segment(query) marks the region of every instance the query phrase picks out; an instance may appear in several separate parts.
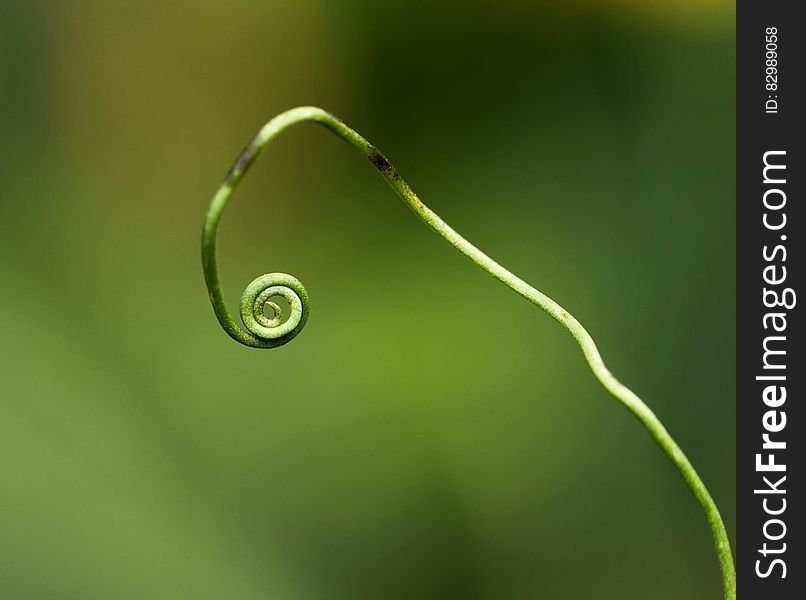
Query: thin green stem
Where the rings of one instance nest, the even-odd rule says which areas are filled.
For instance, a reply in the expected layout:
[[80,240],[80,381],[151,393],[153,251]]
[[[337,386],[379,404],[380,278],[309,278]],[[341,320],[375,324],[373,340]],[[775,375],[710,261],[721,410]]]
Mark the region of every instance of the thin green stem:
[[[249,284],[241,300],[241,315],[245,330],[238,326],[225,305],[216,259],[216,234],[223,211],[236,187],[259,153],[278,134],[295,124],[309,121],[320,124],[362,153],[421,220],[464,256],[517,293],[539,307],[568,330],[578,343],[593,373],[606,390],[638,418],[680,473],[702,508],[711,530],[721,570],[725,600],[734,600],[736,595],[736,582],[733,558],[725,526],[715,503],[693,466],[651,409],[634,393],[616,379],[606,367],[592,338],[579,322],[557,303],[491,259],[453,229],[423,203],[385,157],[373,145],[335,116],[317,107],[298,107],[276,116],[264,126],[236,160],[213,198],[204,224],[202,240],[202,260],[205,279],[215,313],[224,330],[236,341],[251,347],[270,348],[285,344],[300,332],[308,318],[309,298],[304,286],[292,276],[280,273],[263,275]],[[284,297],[292,308],[289,318],[284,321],[279,306],[270,300],[276,296]],[[274,313],[270,318],[264,314],[266,306]]]

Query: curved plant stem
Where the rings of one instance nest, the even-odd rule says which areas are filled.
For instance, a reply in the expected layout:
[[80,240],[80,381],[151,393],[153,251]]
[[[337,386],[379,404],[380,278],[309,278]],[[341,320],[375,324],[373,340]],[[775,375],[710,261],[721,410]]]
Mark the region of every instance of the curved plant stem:
[[[491,259],[444,222],[438,215],[426,207],[389,162],[373,145],[335,116],[317,107],[298,107],[276,116],[263,127],[234,163],[212,201],[204,224],[202,242],[202,256],[205,279],[215,313],[224,330],[236,341],[251,347],[270,348],[285,344],[300,332],[307,319],[309,307],[308,295],[301,283],[290,275],[277,273],[260,276],[248,286],[241,301],[242,319],[247,330],[238,327],[225,305],[216,261],[216,233],[222,213],[233,191],[264,146],[282,131],[296,124],[309,121],[320,124],[362,153],[421,220],[464,256],[517,293],[537,306],[562,325],[577,341],[591,370],[607,391],[627,408],[645,427],[677,469],[703,509],[712,534],[721,570],[725,600],[734,600],[736,595],[736,580],[732,554],[725,526],[713,499],[689,460],[650,408],[634,393],[616,379],[606,367],[592,338],[579,322],[557,303]],[[284,322],[278,305],[269,299],[279,296],[284,297],[291,307],[291,316]],[[267,306],[274,314],[269,318],[263,313]]]

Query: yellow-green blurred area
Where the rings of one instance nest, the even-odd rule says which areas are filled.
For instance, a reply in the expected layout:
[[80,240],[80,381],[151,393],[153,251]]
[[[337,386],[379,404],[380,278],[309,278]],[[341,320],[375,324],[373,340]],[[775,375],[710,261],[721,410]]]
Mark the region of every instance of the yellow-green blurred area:
[[0,353],[0,599],[239,599],[327,600],[714,599],[721,595],[718,567],[706,521],[680,477],[639,423],[596,383],[571,337],[548,317],[469,263],[418,222],[363,157],[321,128],[308,124],[287,132],[261,155],[224,216],[218,248],[225,292],[234,312],[244,285],[263,272],[294,273],[311,293],[311,317],[303,333],[286,347],[267,351],[250,350],[228,339],[214,318],[202,277],[198,244],[209,199],[246,141],[274,114],[300,104],[318,104],[343,118],[380,148],[430,207],[491,256],[564,305],[592,332],[611,370],[655,408],[709,486],[734,536],[734,12],[729,2],[391,2],[31,1],[6,0],[0,10],[0,247],[2,330]]

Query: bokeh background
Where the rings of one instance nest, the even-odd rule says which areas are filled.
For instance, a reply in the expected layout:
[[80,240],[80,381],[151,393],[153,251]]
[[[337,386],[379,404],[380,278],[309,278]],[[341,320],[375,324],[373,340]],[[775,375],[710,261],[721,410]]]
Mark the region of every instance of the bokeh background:
[[706,522],[679,476],[637,422],[596,384],[573,341],[560,327],[455,253],[414,218],[361,156],[319,127],[297,127],[266,149],[225,216],[219,241],[222,276],[233,310],[246,283],[263,272],[282,271],[298,275],[312,295],[312,316],[302,336],[277,351],[253,351],[228,340],[213,317],[200,271],[199,230],[209,199],[238,152],[268,117],[298,104],[318,104],[342,117],[381,148],[428,204],[482,249],[563,304],[591,330],[612,370],[649,402],[690,456],[734,531],[734,8],[726,1],[394,2],[304,0],[250,2],[79,0],[71,2],[4,1],[0,10],[0,53],[2,340],[0,360],[0,597],[11,599],[535,599],[713,599],[721,596],[718,569]]

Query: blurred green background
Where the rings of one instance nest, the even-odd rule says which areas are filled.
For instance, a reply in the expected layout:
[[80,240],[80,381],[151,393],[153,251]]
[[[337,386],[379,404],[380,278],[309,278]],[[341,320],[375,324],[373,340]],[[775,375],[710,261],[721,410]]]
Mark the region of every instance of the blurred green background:
[[679,476],[638,423],[597,385],[572,339],[554,322],[467,262],[419,223],[361,156],[320,128],[304,125],[282,136],[257,162],[224,218],[219,242],[222,276],[233,311],[244,285],[263,272],[282,271],[298,275],[312,295],[312,316],[303,334],[283,349],[256,352],[229,341],[214,319],[201,277],[199,231],[209,199],[242,147],[270,116],[298,104],[317,104],[337,114],[382,149],[426,203],[482,249],[570,309],[594,335],[611,369],[654,407],[707,482],[734,537],[734,11],[730,2],[395,2],[9,1],[0,8],[0,56],[2,337],[0,375],[0,597],[11,599],[573,599],[720,598],[718,567],[704,518]]

